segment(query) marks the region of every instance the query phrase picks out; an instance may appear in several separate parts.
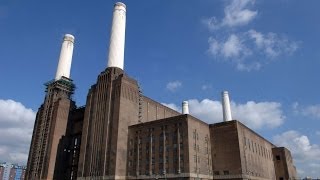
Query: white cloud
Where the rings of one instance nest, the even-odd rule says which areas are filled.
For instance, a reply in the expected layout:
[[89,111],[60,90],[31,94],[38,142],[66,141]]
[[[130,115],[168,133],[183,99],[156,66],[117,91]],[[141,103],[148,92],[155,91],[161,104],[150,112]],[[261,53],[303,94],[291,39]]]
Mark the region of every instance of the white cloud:
[[218,40],[212,37],[209,37],[208,44],[209,42],[209,47],[208,51],[209,55],[216,57],[215,59],[220,61],[221,59],[227,62],[229,62],[235,65],[237,69],[243,71],[249,70],[256,68],[256,67],[249,64],[249,66],[246,61],[245,63],[245,58],[251,54],[252,54],[252,51],[248,48],[244,42],[245,40],[241,35],[231,34],[229,37],[223,40]]
[[12,100],[0,100],[0,125],[1,123],[0,130],[0,160],[9,162],[14,163],[26,164],[32,134],[33,126],[35,118],[36,113],[31,109],[27,108],[19,102],[16,102]]
[[312,117],[318,119],[320,119],[320,104],[316,104],[318,105],[312,105],[305,107],[302,111],[302,113],[306,116]]
[[274,136],[273,141],[274,139],[274,143],[278,146],[283,146],[289,149],[295,161],[301,177],[303,177],[308,175],[311,176],[317,176],[320,165],[320,146],[317,144],[312,144],[307,136],[293,130],[291,130],[283,133],[279,135]]
[[264,34],[252,29],[244,33],[231,34],[226,38],[222,38],[219,40],[210,36],[208,40],[209,46],[208,50],[209,55],[216,57],[215,59],[222,59],[225,61],[230,62],[235,66],[237,70],[243,71],[247,71],[258,70],[263,66],[269,63],[273,60],[280,56],[290,55],[298,49],[298,43],[293,41],[288,40],[286,37],[281,36],[274,33],[268,33]]
[[258,13],[257,11],[253,11],[248,9],[248,7],[251,3],[252,6],[255,2],[255,0],[233,0],[230,5],[228,5],[225,9],[225,16],[222,22],[222,25],[231,26],[229,27],[236,26],[245,25],[247,24],[255,18]]
[[[276,102],[260,102],[248,101],[247,103],[243,104],[232,102],[231,105],[233,119],[237,119],[249,127],[255,129],[259,129],[263,127],[272,128],[278,127],[283,123],[285,118],[282,112],[281,108],[281,104]],[[188,100],[189,104],[190,114],[210,124],[222,121],[222,106],[220,101],[216,101],[208,99],[204,99],[201,101],[195,99]],[[176,109],[181,110],[181,107],[171,103],[166,106],[171,107],[176,110]]]
[[242,42],[240,41],[239,37],[234,34],[231,34],[227,40],[222,44],[221,48],[221,52],[224,57],[229,58],[238,58],[242,52],[246,52],[246,49]]
[[212,31],[220,28],[221,26],[217,18],[216,17],[212,17],[210,18],[206,18],[202,19],[202,23],[208,27],[208,29]]
[[208,54],[215,56],[213,57],[219,57],[215,59],[221,59],[228,62],[235,64],[237,69],[243,71],[249,71],[253,69],[261,67],[259,65],[256,66],[255,64],[250,65],[244,63],[245,57],[249,56],[253,52],[249,49],[248,49],[244,43],[244,39],[240,36],[235,34],[231,34],[224,42],[223,40],[219,42],[218,40],[210,36],[208,42],[209,44]]
[[263,127],[274,128],[279,126],[284,122],[285,118],[285,116],[284,116],[281,108],[281,104],[277,102],[260,102],[248,101],[247,103],[243,104],[238,104],[232,103],[231,105],[232,111],[233,109],[235,119],[239,118],[240,122],[241,121],[248,126],[254,129],[259,129]]
[[182,82],[178,81],[171,81],[173,82],[169,82],[166,86],[166,90],[167,89],[172,92],[174,92],[182,86]]
[[236,65],[236,69],[240,71],[245,71],[249,72],[255,70],[255,71],[259,70],[262,66],[263,65],[259,62],[248,62],[250,63],[244,62],[237,62]]
[[[252,29],[245,32],[238,32],[232,27],[245,26],[258,16],[258,11],[250,9],[255,3],[255,0],[231,0],[230,3],[225,6],[224,11],[224,17],[220,20],[214,16],[210,18],[202,19],[202,22],[211,30],[222,32],[227,35],[214,37],[212,36],[208,38],[209,47],[207,52],[218,60],[222,60],[231,64],[239,71],[248,71],[259,70],[264,66],[279,57],[293,54],[299,47],[297,42],[291,41],[285,37],[272,32],[263,33]],[[229,33],[228,28],[232,28],[231,34]]]
[[205,91],[213,88],[212,87],[210,84],[205,84],[201,86],[201,90]]
[[294,112],[294,113],[308,117],[316,119],[320,119],[320,104],[310,105],[305,106],[301,106],[298,102],[294,102],[296,103],[293,103],[292,108]]
[[281,146],[287,147],[291,152],[295,158],[297,162],[307,162],[311,160],[315,160],[320,161],[320,149],[319,145],[315,144],[311,144],[308,137],[296,131],[292,130],[291,130],[278,135],[277,135],[273,138],[276,145]]
[[201,101],[200,101],[196,99],[192,99],[188,100],[190,114],[208,123],[222,122],[222,107],[220,101],[215,101],[208,99],[204,99]]
[[257,11],[251,10],[250,11],[249,6],[254,4],[256,0],[232,0],[230,4],[225,7],[224,12],[224,18],[220,21],[215,17],[204,19],[201,21],[211,30],[215,30],[224,27],[232,27],[245,25],[252,21],[257,15],[258,13]]
[[249,38],[250,38],[255,41],[254,42],[254,43],[259,50],[263,50],[265,55],[271,58],[274,58],[280,55],[285,54],[291,54],[297,50],[299,45],[295,42],[290,42],[287,38],[283,37],[281,37],[278,35],[274,33],[270,32],[266,34],[263,34],[252,29],[248,31]]
[[178,106],[173,103],[167,103],[169,104],[165,103],[161,103],[161,104],[170,108],[176,111],[181,112],[181,107]]

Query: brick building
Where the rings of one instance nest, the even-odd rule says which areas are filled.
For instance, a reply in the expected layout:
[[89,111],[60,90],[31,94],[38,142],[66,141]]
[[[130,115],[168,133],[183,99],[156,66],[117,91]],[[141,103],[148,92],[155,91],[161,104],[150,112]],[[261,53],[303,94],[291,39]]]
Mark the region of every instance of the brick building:
[[186,113],[180,113],[165,106],[142,94],[137,81],[126,74],[123,69],[124,38],[126,14],[126,6],[122,3],[115,3],[110,42],[108,66],[99,74],[96,82],[89,90],[85,107],[76,107],[71,95],[74,91],[74,85],[69,76],[74,39],[73,35],[66,35],[63,41],[56,78],[48,83],[44,102],[38,110],[30,149],[26,179],[30,180],[45,179],[76,179],[80,180],[99,179],[262,179],[294,179],[296,174],[289,151],[283,148],[278,148],[274,145],[238,121],[229,119],[228,121],[210,125]]

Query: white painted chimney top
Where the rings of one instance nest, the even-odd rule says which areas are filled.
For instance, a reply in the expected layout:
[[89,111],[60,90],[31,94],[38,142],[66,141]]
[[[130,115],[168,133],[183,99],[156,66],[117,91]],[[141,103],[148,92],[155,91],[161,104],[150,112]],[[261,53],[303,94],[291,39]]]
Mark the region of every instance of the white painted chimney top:
[[182,104],[182,114],[189,114],[189,110],[188,101],[183,101]]
[[114,6],[113,16],[112,23],[110,39],[109,51],[108,58],[108,67],[117,67],[123,70],[124,68],[124,59],[125,39],[126,19],[126,6],[125,4],[121,2],[117,2]]
[[69,78],[70,78],[70,74],[71,68],[72,59],[74,44],[74,36],[70,34],[65,34],[63,40],[61,48],[59,60],[56,74],[55,79],[56,80],[62,79],[60,78],[63,76]]
[[228,121],[232,120],[231,110],[229,96],[228,91],[223,91],[222,94],[222,101],[223,117],[223,121]]

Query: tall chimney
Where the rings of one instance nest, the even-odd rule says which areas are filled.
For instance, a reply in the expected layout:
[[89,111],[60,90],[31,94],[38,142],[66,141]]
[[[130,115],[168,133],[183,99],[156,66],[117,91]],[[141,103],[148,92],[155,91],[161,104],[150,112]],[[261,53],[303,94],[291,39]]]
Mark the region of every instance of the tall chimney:
[[59,80],[62,76],[69,78],[70,78],[70,72],[72,59],[74,44],[74,36],[70,34],[65,34],[62,45],[59,59],[58,66],[55,78],[55,80]]
[[108,59],[108,67],[117,67],[123,70],[124,62],[124,57],[125,37],[126,16],[126,6],[124,3],[118,2],[114,5],[113,17],[112,24],[110,41]]
[[182,104],[182,114],[189,114],[189,112],[188,101],[183,101]]
[[230,102],[229,98],[228,91],[223,91],[222,94],[222,100],[223,116],[223,121],[228,121],[232,120],[231,110],[230,106]]

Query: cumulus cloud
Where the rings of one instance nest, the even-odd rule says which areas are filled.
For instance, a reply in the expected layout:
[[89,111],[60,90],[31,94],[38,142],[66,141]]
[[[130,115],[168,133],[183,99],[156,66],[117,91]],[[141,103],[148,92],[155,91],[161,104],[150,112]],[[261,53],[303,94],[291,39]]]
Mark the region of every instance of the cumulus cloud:
[[316,119],[320,119],[320,104],[310,105],[305,106],[301,106],[298,102],[294,102],[292,106],[293,110],[296,114],[298,114],[308,117]]
[[215,17],[214,17],[203,19],[203,23],[211,30],[215,30],[224,27],[232,27],[245,25],[252,21],[257,15],[258,13],[257,11],[251,10],[248,8],[251,6],[255,3],[255,0],[232,0],[231,3],[226,6],[224,10],[224,16],[222,20],[220,21]]
[[295,52],[298,48],[298,43],[290,40],[283,36],[270,32],[265,34],[252,29],[248,31],[243,33],[231,34],[227,37],[218,39],[213,37],[209,37],[208,41],[209,47],[207,51],[211,56],[218,57],[214,59],[222,59],[231,63],[234,64],[237,70],[244,71],[259,70],[262,66],[267,64],[274,60],[279,56],[290,55]]
[[307,136],[302,134],[297,131],[291,130],[275,136],[273,138],[274,143],[278,146],[282,146],[286,147],[290,150],[295,161],[301,177],[308,175],[309,176],[317,176],[320,165],[320,146],[317,144],[312,144]]
[[[231,106],[233,119],[237,119],[249,127],[255,129],[259,129],[263,127],[272,128],[278,127],[284,122],[285,118],[281,108],[281,104],[276,102],[259,102],[249,101],[243,104],[239,103],[231,102]],[[212,123],[221,122],[223,118],[222,115],[222,106],[220,101],[216,101],[208,99],[204,99],[200,101],[196,99],[188,99],[190,114],[210,124]],[[181,110],[181,107],[171,103],[166,106],[171,107],[176,110]]]
[[26,108],[22,103],[11,100],[4,100],[0,99],[0,125],[1,123],[0,130],[0,160],[9,162],[14,163],[26,164],[32,134],[33,126],[36,113],[32,109]]
[[188,99],[190,114],[208,123],[222,122],[222,106],[220,102],[221,101],[216,101],[208,99],[204,99],[201,101],[200,101],[196,99],[190,99],[189,101]]
[[315,144],[311,144],[309,138],[305,135],[293,130],[291,130],[278,135],[274,136],[274,143],[279,146],[283,146],[288,148],[294,156],[296,160],[296,161],[305,163],[311,160],[315,160],[320,161],[320,149],[319,145]]
[[167,83],[166,88],[166,89],[172,92],[174,92],[182,86],[182,82],[178,81],[174,81]]
[[234,109],[234,116],[236,119],[238,118],[247,125],[252,128],[257,129],[264,127],[273,128],[280,126],[284,121],[285,120],[285,116],[283,114],[281,107],[281,103],[275,102],[260,102],[248,101],[247,103],[243,104],[238,104],[232,103],[230,107]]
[[[267,32],[265,33],[259,32],[253,29],[240,32],[235,31],[237,27],[246,25],[252,21],[258,14],[258,10],[252,10],[255,0],[231,0],[230,3],[225,6],[224,11],[224,16],[220,20],[216,17],[202,19],[202,22],[207,26],[209,30],[222,32],[227,35],[212,36],[208,38],[209,47],[207,50],[208,54],[213,56],[215,60],[222,60],[231,64],[239,71],[250,71],[259,70],[264,66],[277,59],[282,59],[278,57],[291,55],[299,48],[298,43],[290,40],[286,37],[273,32]],[[231,28],[232,31],[228,30]]]

